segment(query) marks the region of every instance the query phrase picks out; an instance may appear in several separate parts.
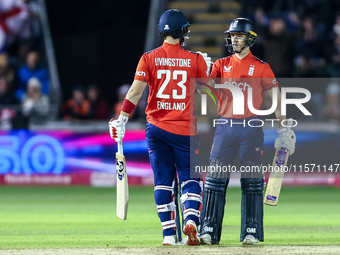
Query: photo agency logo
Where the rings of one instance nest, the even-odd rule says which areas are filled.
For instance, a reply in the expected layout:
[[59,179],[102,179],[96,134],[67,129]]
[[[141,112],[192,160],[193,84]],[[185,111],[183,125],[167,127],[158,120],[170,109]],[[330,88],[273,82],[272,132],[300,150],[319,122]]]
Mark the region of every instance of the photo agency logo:
[[[216,95],[221,105],[228,103],[222,101],[218,93],[215,89],[224,89],[229,90],[233,99],[232,101],[233,115],[245,115],[245,107],[247,107],[252,114],[259,116],[266,116],[270,115],[276,111],[278,104],[278,98],[279,92],[278,87],[272,87],[272,104],[269,110],[259,110],[254,107],[253,96],[253,90],[250,80],[241,82],[234,81],[230,77],[225,83],[219,84],[216,83],[213,87],[203,83],[197,83],[204,86],[207,88],[198,88],[206,93],[201,93],[201,115],[207,115],[207,94],[212,98],[217,107],[217,103],[213,95],[214,94]],[[307,103],[311,99],[311,95],[310,91],[304,88],[296,87],[282,87],[280,99],[281,105],[281,115],[287,115],[287,105],[294,105],[306,116],[310,116],[312,115],[303,104]],[[259,127],[264,125],[264,120],[258,119],[252,119],[249,123],[245,123],[245,119],[242,123],[233,123],[236,124],[243,124],[244,126],[247,124],[251,127]],[[219,124],[227,124],[229,120],[223,119],[213,119],[213,125],[214,127]],[[287,98],[287,95],[292,93],[299,96],[295,98]],[[280,121],[277,119],[266,119],[265,121],[271,121],[274,128],[274,121]],[[296,120],[293,120],[293,125],[289,126],[290,127],[294,127],[298,124]],[[288,127],[287,123],[287,120],[283,120],[282,125]],[[251,125],[256,121],[260,121],[260,125]],[[247,95],[247,104],[245,104],[245,95]],[[272,84],[276,84],[276,79],[274,79]],[[302,94],[304,97],[300,98]]]
[[211,86],[204,83],[201,83],[197,82],[201,85],[205,86],[207,88],[198,87],[198,89],[204,91],[206,94],[201,94],[202,102],[201,113],[202,115],[206,115],[207,114],[207,94],[213,99],[215,106],[217,106],[217,103],[214,97],[210,91],[209,92],[209,88],[217,97],[221,105],[222,103],[222,102],[216,90]]

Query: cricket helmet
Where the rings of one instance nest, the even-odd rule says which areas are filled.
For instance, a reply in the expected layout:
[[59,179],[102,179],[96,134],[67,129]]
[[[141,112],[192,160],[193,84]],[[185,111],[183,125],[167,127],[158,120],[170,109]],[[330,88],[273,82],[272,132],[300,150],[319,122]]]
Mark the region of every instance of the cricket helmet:
[[[227,34],[226,41],[226,46],[228,47],[228,51],[232,53],[240,53],[244,48],[248,47],[252,47],[255,42],[257,35],[254,31],[253,29],[253,25],[248,19],[244,18],[236,18],[230,23],[229,30],[228,30],[223,33]],[[248,36],[245,40],[245,44],[242,49],[238,52],[234,51],[233,48],[231,38],[231,33],[239,33],[248,35]]]
[[159,34],[164,38],[168,35],[172,36],[175,40],[176,39],[180,38],[181,45],[183,46],[186,44],[184,40],[189,38],[189,32],[188,28],[190,25],[185,16],[182,12],[176,9],[171,9],[165,12],[164,12],[160,18],[158,26]]

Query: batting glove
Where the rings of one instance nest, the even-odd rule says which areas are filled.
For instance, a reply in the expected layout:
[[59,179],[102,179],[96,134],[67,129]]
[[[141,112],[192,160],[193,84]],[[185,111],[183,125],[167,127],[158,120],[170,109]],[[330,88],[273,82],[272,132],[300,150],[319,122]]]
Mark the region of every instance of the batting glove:
[[295,132],[289,127],[280,127],[282,128],[278,128],[277,132],[279,136],[280,137],[276,138],[274,146],[277,149],[283,147],[284,147],[288,150],[289,150],[291,156],[293,154],[295,150],[296,138]]
[[118,120],[111,119],[108,124],[109,124],[109,130],[111,138],[115,140],[117,142],[121,141],[122,138],[123,140],[125,133],[125,126],[128,120],[128,117],[121,115],[120,115],[118,119]]
[[196,52],[200,54],[203,56],[203,57],[206,63],[207,67],[207,72],[208,76],[210,76],[212,69],[212,65],[213,67],[214,62],[211,61],[211,57],[209,57],[207,53],[203,53],[199,51]]

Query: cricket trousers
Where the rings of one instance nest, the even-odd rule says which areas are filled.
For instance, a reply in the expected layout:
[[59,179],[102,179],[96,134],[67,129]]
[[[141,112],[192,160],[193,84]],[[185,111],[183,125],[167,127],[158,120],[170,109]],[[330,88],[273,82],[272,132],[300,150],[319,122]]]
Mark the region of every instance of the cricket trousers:
[[155,187],[154,194],[157,212],[162,224],[163,230],[163,236],[174,235],[178,227],[175,223],[175,218],[179,216],[179,211],[174,200],[174,195],[173,181],[178,175],[180,191],[180,205],[185,225],[187,220],[193,220],[198,226],[202,199],[202,189],[199,180],[199,173],[195,172],[195,166],[198,165],[198,158],[199,140],[198,135],[194,136],[186,136],[174,134],[161,129],[154,125],[147,123],[146,128],[146,138],[149,151],[149,157],[154,176]]

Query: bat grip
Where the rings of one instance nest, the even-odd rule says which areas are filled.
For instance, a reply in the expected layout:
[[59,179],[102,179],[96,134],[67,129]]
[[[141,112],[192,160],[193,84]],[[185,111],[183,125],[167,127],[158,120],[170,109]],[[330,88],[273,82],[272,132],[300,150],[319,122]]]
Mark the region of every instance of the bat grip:
[[291,118],[287,120],[287,124],[288,128],[287,127],[288,131],[290,130],[292,125],[293,125],[293,119]]
[[118,155],[123,156],[124,156],[123,152],[123,148],[122,139],[120,139],[117,143],[118,152],[117,150]]

